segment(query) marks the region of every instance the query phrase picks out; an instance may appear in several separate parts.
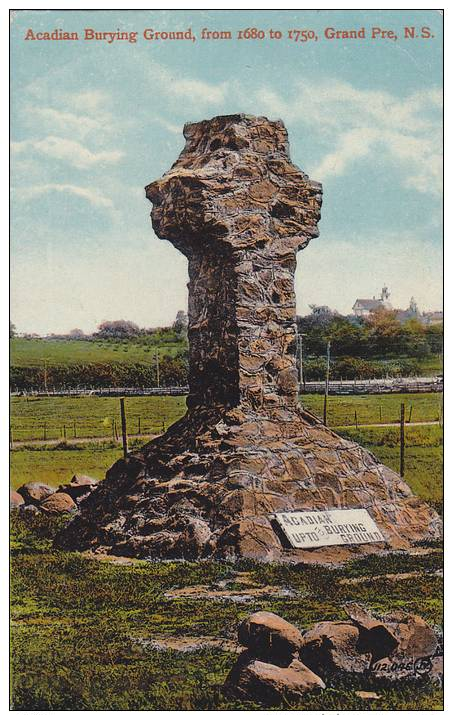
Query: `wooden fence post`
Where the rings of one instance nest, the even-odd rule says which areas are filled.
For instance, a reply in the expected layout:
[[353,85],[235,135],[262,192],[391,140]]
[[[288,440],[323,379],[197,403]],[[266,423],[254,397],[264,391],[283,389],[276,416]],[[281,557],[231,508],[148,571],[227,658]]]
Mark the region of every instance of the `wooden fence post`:
[[411,423],[412,418],[412,414],[413,406],[412,403],[410,406],[408,422]]
[[66,439],[66,426],[64,423],[63,428],[63,437],[65,441]]
[[331,344],[329,339],[327,345],[326,359],[327,359],[326,365],[325,386],[324,395],[323,418],[323,424],[327,426],[327,407],[329,392],[330,365],[330,352]]
[[355,410],[355,426],[357,430],[358,428],[358,419],[357,410]]
[[379,405],[379,411],[380,419],[380,423],[382,423],[382,405]]
[[10,448],[12,449],[14,445],[13,440],[13,434],[12,429],[10,426],[9,434]]
[[141,418],[139,415],[138,420],[138,430],[137,434],[140,435],[141,433]]
[[400,474],[401,478],[404,478],[405,464],[405,407],[404,403],[401,403],[400,422]]
[[125,410],[124,397],[120,397],[120,410],[121,414],[122,434],[123,456],[126,461],[128,455],[127,432],[127,427]]

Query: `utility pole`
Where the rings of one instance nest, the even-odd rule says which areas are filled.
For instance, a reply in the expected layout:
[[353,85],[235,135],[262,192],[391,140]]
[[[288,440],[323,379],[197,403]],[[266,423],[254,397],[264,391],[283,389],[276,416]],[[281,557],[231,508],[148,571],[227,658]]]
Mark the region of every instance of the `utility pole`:
[[327,346],[327,360],[326,371],[325,386],[324,401],[323,420],[323,424],[327,426],[327,405],[329,390],[329,384],[330,362],[330,351],[331,343],[328,339]]
[[122,436],[123,454],[123,458],[126,460],[128,456],[127,432],[126,416],[125,411],[124,396],[120,400],[121,424],[122,422]]
[[47,359],[43,359],[44,367],[44,387],[46,393],[48,391],[47,384]]
[[405,404],[401,402],[400,421],[400,474],[401,478],[404,478],[405,466]]
[[159,358],[158,347],[156,347],[155,352],[156,370],[156,374],[157,386],[158,388],[160,387],[160,383],[159,364]]
[[297,333],[297,341],[299,360],[299,394],[302,390],[302,385],[305,385],[304,377],[303,372],[303,338],[307,335],[303,333]]

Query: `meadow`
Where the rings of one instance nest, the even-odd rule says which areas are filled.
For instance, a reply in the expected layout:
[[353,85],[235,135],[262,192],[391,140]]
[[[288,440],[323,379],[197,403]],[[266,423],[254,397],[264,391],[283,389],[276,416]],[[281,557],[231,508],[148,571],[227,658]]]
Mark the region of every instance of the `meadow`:
[[[52,547],[52,538],[65,520],[24,513],[12,515],[11,602],[12,625],[11,634],[11,707],[15,710],[261,710],[259,703],[230,701],[222,691],[222,683],[236,659],[234,642],[238,622],[256,610],[271,610],[303,629],[319,621],[345,618],[344,603],[353,600],[379,612],[403,608],[420,615],[437,628],[442,626],[442,544],[428,542],[422,552],[366,558],[335,569],[312,566],[271,565],[247,561],[237,563],[189,562],[158,563],[110,559],[98,560],[82,554],[61,552]],[[121,454],[120,444],[112,440],[75,442],[60,440],[55,444],[30,444],[11,451],[12,487],[34,479],[56,485],[68,481],[75,472],[100,478]],[[411,684],[372,684],[379,700],[361,700],[355,691],[371,689],[369,683],[359,677],[342,681],[320,693],[312,693],[286,710],[442,710],[442,689],[426,680]],[[117,398],[15,398],[12,402],[13,429],[39,435],[43,420],[59,435],[61,422],[79,421],[77,429],[110,434],[104,420],[120,419]],[[442,429],[437,425],[406,427],[406,479],[415,492],[441,510],[442,498]],[[329,403],[329,420],[345,425],[356,411],[365,425],[376,421],[381,407],[383,421],[397,421],[401,401],[413,406],[412,420],[429,421],[438,417],[439,394],[332,397]],[[126,407],[131,429],[130,447],[134,449],[147,440],[134,434],[139,415],[144,426],[158,427],[163,415],[167,426],[185,412],[185,399],[174,397],[126,398]],[[399,430],[395,427],[336,428],[339,433],[361,443],[385,463],[398,470]],[[203,583],[215,590],[222,579],[230,579],[231,599],[173,597],[171,589]],[[272,585],[287,588],[287,595],[241,597],[240,590],[244,577],[256,587]],[[322,395],[303,396],[303,405],[319,415],[322,411]]]
[[[85,473],[96,478],[102,478],[107,470],[121,455],[121,443],[112,439],[112,427],[114,419],[120,432],[119,399],[92,397],[62,398],[13,398],[11,402],[11,426],[14,440],[42,440],[45,434],[47,440],[55,440],[53,444],[36,444],[18,445],[11,451],[11,483],[14,488],[29,480],[43,481],[55,486],[68,481],[74,473]],[[432,394],[336,396],[329,398],[328,424],[345,437],[360,442],[385,464],[398,471],[399,467],[399,433],[398,424],[401,402],[405,403],[407,417],[412,412],[412,425],[406,428],[406,479],[417,494],[439,508],[442,498],[442,428],[438,425],[417,426],[415,422],[436,421],[441,410],[439,393]],[[125,399],[130,449],[143,443],[149,438],[139,436],[138,432],[149,435],[159,433],[183,415],[186,409],[184,397],[151,396]],[[303,405],[318,416],[322,415],[323,399],[321,395],[300,396]],[[356,411],[359,424],[367,425],[375,423],[392,423],[396,426],[354,427]],[[74,433],[89,441],[73,441]],[[63,435],[63,426],[66,430],[66,441]]]
[[[137,336],[133,338],[116,339],[78,340],[23,338],[14,337],[10,341],[11,366],[19,368],[81,365],[90,363],[103,364],[119,363],[129,365],[137,364],[150,365],[155,359],[156,349],[161,357],[167,355],[174,357],[188,347],[186,339],[167,329],[152,335]],[[428,376],[442,374],[443,368],[440,355],[437,353],[416,359],[417,375]],[[369,359],[386,364],[390,359],[370,354]],[[324,358],[324,347],[321,353],[312,355]],[[416,360],[411,354],[411,359]]]
[[[437,627],[442,624],[442,581],[439,571],[442,563],[439,545],[433,544],[422,555],[396,554],[385,557],[372,557],[335,569],[268,564],[244,561],[238,563],[184,562],[169,563],[101,561],[76,553],[63,553],[52,548],[52,536],[61,525],[42,516],[12,516],[12,682],[12,709],[29,711],[38,710],[260,710],[258,703],[229,700],[222,692],[222,682],[238,656],[233,652],[237,623],[256,610],[271,610],[304,629],[321,620],[345,619],[343,604],[352,600],[381,612],[402,608],[418,614]],[[380,700],[360,700],[355,691],[371,689],[362,676],[345,680],[319,693],[312,693],[288,708],[300,710],[442,710],[442,690],[429,682],[372,685]],[[169,590],[199,583],[215,588],[221,579],[230,579],[231,598],[216,599],[173,597]],[[241,598],[239,577],[259,586],[272,585],[288,588],[286,596]]]
[[92,363],[109,364],[113,363],[140,364],[151,364],[155,359],[155,353],[157,349],[160,356],[167,355],[174,356],[185,347],[185,343],[178,339],[159,341],[150,336],[146,339],[134,339],[114,340],[110,339],[88,340],[53,340],[16,338],[10,339],[11,367],[34,367],[70,365]]

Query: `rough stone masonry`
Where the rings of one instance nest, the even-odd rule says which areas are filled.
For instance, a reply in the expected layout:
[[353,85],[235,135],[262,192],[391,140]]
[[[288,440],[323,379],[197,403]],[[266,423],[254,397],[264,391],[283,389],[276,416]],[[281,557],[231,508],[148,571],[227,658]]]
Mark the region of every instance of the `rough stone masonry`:
[[[386,549],[405,549],[415,542],[440,536],[440,516],[415,496],[403,480],[360,446],[338,436],[298,405],[297,388],[294,272],[297,252],[317,236],[323,188],[291,163],[286,129],[282,122],[238,113],[184,126],[186,145],[177,161],[163,177],[146,187],[146,195],[153,204],[152,221],[155,234],[169,241],[189,259],[189,393],[187,414],[163,435],[111,467],[105,479],[81,505],[80,513],[56,539],[61,546],[149,558],[250,557],[265,560],[333,562]],[[273,524],[272,513],[278,511],[339,509],[365,507],[386,538],[386,543],[290,550]]]

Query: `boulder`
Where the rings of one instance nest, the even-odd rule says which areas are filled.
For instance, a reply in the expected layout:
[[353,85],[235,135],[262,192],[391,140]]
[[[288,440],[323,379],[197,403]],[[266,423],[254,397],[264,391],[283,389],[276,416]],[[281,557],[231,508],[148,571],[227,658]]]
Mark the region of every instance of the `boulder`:
[[89,486],[95,486],[99,481],[95,479],[86,475],[77,475],[77,474],[72,477],[70,484],[76,487]]
[[30,504],[33,505],[38,505],[45,499],[54,493],[56,490],[45,483],[35,482],[28,482],[20,487],[17,491],[23,498],[26,505]]
[[85,475],[74,475],[72,478],[70,483],[59,487],[58,492],[62,492],[68,494],[74,501],[77,505],[87,497],[94,489],[98,482],[99,481]]
[[321,678],[314,673],[297,659],[292,660],[287,667],[280,667],[274,664],[261,661],[256,659],[245,651],[239,658],[226,680],[224,687],[225,692],[232,697],[260,702],[266,705],[278,705],[284,702],[296,700],[312,690],[326,688]]
[[360,634],[359,649],[363,652],[370,652],[374,661],[404,653],[405,658],[421,658],[433,655],[438,647],[438,640],[434,631],[420,616],[402,611],[395,611],[379,617],[375,617],[358,604],[347,604],[344,608],[355,625],[359,628]]
[[396,680],[426,676],[439,678],[439,673],[442,669],[442,664],[438,657],[439,651],[439,642],[435,632],[420,616],[402,611],[395,611],[379,617],[373,616],[362,607],[357,604],[348,604],[345,608],[354,623],[359,629],[360,635],[357,647],[361,652],[369,652],[371,656],[370,672],[375,679]]
[[77,509],[77,507],[73,499],[68,494],[61,492],[57,492],[52,494],[42,501],[40,505],[43,511],[53,514],[60,514],[72,512]]
[[358,626],[345,622],[320,622],[303,635],[303,643],[299,652],[301,660],[316,673],[326,680],[330,680],[336,673],[361,674],[368,670],[371,662],[371,654],[358,652],[358,646],[360,634]]
[[381,699],[381,696],[376,693],[372,691],[355,690],[355,694],[356,696],[364,700],[376,700]]
[[303,644],[303,639],[300,631],[296,627],[274,613],[264,611],[260,611],[253,614],[240,623],[238,630],[238,637],[239,643],[247,648],[250,653],[261,660],[268,661],[274,661],[281,665],[288,665]]
[[20,506],[21,512],[23,512],[33,514],[37,514],[41,513],[40,509],[35,505],[31,504],[25,505],[27,504]]
[[10,490],[10,491],[10,509],[16,509],[25,504],[23,497],[16,491],[12,490]]

